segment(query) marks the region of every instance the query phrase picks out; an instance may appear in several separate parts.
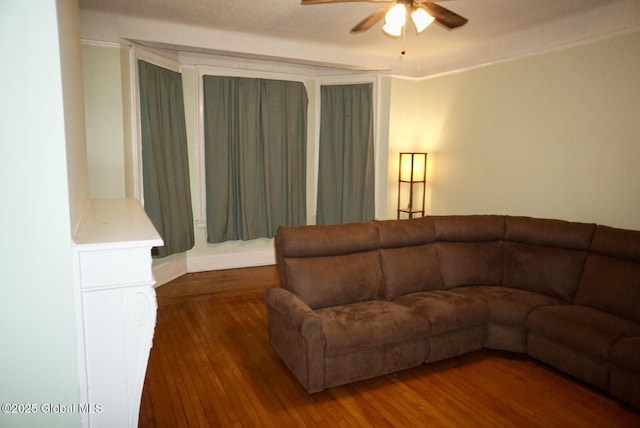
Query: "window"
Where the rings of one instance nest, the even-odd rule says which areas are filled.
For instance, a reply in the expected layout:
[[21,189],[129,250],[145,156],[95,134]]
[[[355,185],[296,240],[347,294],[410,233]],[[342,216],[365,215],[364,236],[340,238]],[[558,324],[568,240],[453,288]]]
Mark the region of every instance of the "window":
[[186,130],[182,82],[182,77],[180,73],[140,60],[137,62],[139,87],[142,178],[145,210],[164,241],[164,246],[153,249],[154,255],[162,257],[186,251],[194,246],[194,235],[190,188]]
[[372,83],[346,85],[322,85],[320,89],[321,108],[318,160],[318,180],[316,220],[318,224],[336,224],[371,220],[375,217],[374,128],[374,103]]
[[231,76],[203,75],[202,80],[204,155],[208,242],[214,243],[232,240],[247,240],[265,237],[273,237],[278,225],[300,225],[306,223],[306,186],[307,94],[303,82]]

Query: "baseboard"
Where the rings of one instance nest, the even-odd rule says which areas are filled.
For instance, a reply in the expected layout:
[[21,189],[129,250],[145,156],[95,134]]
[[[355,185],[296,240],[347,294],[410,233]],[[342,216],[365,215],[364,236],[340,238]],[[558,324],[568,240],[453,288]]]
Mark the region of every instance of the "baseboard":
[[273,248],[260,249],[241,252],[234,252],[214,254],[188,254],[187,259],[187,268],[188,272],[195,272],[260,266],[270,265],[275,264],[275,253]]
[[187,266],[187,257],[185,252],[176,256],[171,256],[166,260],[158,262],[154,262],[153,269],[152,267],[154,277],[156,281],[155,287],[158,287],[188,273]]
[[153,267],[153,274],[156,281],[155,287],[161,286],[181,276],[191,272],[196,272],[262,266],[275,264],[275,253],[273,248],[260,249],[241,252],[233,252],[214,254],[202,254],[182,253],[178,255],[168,257],[167,260],[155,261]]

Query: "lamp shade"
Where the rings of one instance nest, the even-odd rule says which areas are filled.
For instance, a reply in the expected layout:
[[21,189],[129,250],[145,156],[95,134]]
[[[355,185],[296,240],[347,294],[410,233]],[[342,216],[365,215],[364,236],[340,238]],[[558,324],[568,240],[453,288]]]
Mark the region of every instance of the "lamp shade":
[[[398,187],[398,204],[397,211],[399,220],[402,215],[407,215],[409,219],[417,215],[424,216],[425,212],[425,205],[427,156],[427,152],[401,152],[399,158]],[[408,198],[408,204],[404,205],[403,201],[407,201]]]
[[427,153],[400,153],[400,179],[403,181],[424,181],[426,172],[425,170]]

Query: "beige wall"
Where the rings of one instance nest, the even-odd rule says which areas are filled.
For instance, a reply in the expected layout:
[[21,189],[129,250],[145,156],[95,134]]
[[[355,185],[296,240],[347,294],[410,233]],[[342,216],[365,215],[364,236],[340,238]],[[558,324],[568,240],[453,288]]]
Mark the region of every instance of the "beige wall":
[[122,58],[120,46],[83,44],[82,56],[85,112],[86,110],[86,127],[88,170],[90,194],[92,198],[122,198],[126,196],[125,166],[131,166],[131,161],[125,163],[125,138],[129,136],[130,130],[125,128],[125,120],[129,120],[130,114],[125,114],[124,109],[130,105],[130,100],[123,97],[123,92],[129,89],[129,80],[122,80],[122,69],[127,69],[128,62],[123,65],[122,61],[127,59],[126,55]]
[[75,287],[71,236],[88,197],[86,174],[77,2],[62,0],[4,0],[0,11],[0,53],[15,66],[1,67],[0,76],[5,84],[0,97],[2,140],[0,144],[0,193],[3,199],[0,214],[3,247],[0,251],[2,282],[0,289],[0,336],[2,340],[0,355],[0,403],[36,404],[35,413],[0,414],[0,425],[15,427],[76,427],[82,424],[78,413],[54,414],[44,412],[40,406],[47,403],[67,405],[80,402],[80,387],[75,304],[79,293]]
[[[430,184],[428,188],[429,213],[435,214],[493,213],[557,218],[605,224],[618,227],[640,229],[640,119],[640,32],[577,47],[420,81],[394,79],[392,83],[390,127],[390,171],[390,183],[397,177],[397,152],[406,149],[419,149],[430,152]],[[397,192],[391,184],[387,211],[394,212]]]
[[[414,79],[410,80],[394,78],[391,83],[389,115],[389,141],[387,169],[388,179],[388,186],[386,194],[386,218],[393,219],[397,217],[398,176],[399,164],[399,152],[428,152],[427,180],[431,181],[433,172],[432,161],[435,144],[438,140],[438,136],[434,134],[435,130],[432,126],[426,126],[425,109],[425,103],[421,91],[421,82]],[[428,185],[425,192],[425,204],[428,213],[431,205],[432,185]],[[408,200],[405,188],[402,199],[404,205]]]

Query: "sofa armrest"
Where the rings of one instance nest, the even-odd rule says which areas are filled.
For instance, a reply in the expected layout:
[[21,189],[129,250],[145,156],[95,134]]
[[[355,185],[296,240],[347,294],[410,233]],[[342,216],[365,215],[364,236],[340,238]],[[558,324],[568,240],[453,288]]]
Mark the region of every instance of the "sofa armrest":
[[305,337],[322,336],[322,323],[320,319],[308,305],[294,294],[282,288],[272,288],[266,290],[263,296],[264,302],[267,307],[276,311],[281,315]]
[[263,299],[268,311],[268,321],[269,339],[273,347],[281,358],[308,392],[316,392],[324,389],[324,377],[325,369],[324,365],[326,341],[323,331],[322,321],[308,305],[294,294],[282,288],[272,288],[266,290],[263,295]]

